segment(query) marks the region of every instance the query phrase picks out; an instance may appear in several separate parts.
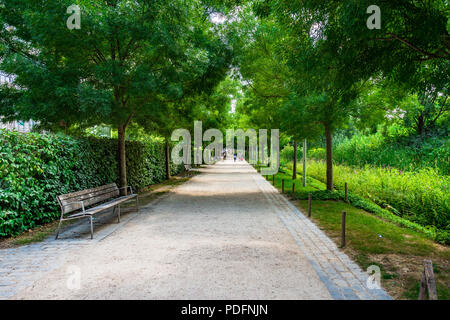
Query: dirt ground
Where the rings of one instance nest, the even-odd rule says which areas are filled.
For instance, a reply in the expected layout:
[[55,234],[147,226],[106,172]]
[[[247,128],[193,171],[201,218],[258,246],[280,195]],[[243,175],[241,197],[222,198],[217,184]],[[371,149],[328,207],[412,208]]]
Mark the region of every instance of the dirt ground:
[[[200,169],[201,173],[187,182],[172,189],[168,195],[156,205],[141,208],[140,214],[101,241],[85,246],[65,257],[62,265],[17,294],[13,299],[330,299],[330,294],[288,231],[270,207],[252,177],[257,174],[248,164],[226,161]],[[80,278],[80,287],[69,285],[75,276]]]

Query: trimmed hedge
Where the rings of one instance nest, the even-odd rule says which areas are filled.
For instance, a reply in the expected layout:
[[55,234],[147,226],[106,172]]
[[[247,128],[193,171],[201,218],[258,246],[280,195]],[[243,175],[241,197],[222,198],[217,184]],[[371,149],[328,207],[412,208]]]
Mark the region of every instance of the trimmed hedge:
[[[52,221],[59,217],[59,206],[56,199],[57,195],[102,185],[118,181],[118,163],[117,140],[113,139],[85,138],[76,138],[60,135],[30,133],[24,134],[12,131],[0,130],[0,237],[5,237],[17,234],[38,225]],[[143,142],[127,141],[127,172],[129,185],[138,190],[165,180],[165,162],[164,143],[157,141]],[[171,174],[176,174],[183,170],[183,166],[171,165]]]

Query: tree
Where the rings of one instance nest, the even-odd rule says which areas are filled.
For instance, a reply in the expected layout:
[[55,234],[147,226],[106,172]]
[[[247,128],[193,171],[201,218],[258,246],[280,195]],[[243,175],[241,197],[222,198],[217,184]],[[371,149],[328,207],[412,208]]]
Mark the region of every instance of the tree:
[[417,134],[421,135],[434,128],[439,119],[444,117],[450,109],[448,100],[449,96],[450,80],[449,74],[450,66],[450,62],[434,61],[420,69],[418,74],[419,82],[419,86],[414,92],[414,97],[415,101],[412,101],[405,107],[406,111],[404,118],[406,125],[412,125]]
[[144,121],[167,106],[166,101],[176,101],[182,98],[186,89],[201,91],[203,85],[209,87],[217,81],[217,74],[223,73],[230,55],[228,48],[210,29],[211,24],[201,3],[195,0],[187,1],[176,0],[172,1],[151,0],[131,1],[119,0],[95,1],[81,0],[77,2],[81,9],[81,29],[68,30],[65,21],[69,16],[64,13],[73,1],[63,0],[48,1],[40,0],[1,0],[0,22],[6,27],[0,31],[1,50],[0,54],[1,62],[0,69],[16,76],[13,87],[7,88],[3,87],[0,93],[1,113],[10,118],[39,120],[43,125],[51,126],[63,120],[67,125],[76,124],[86,126],[102,123],[116,127],[118,131],[118,144],[120,164],[120,186],[126,187],[125,135],[131,121]]
[[[333,190],[332,141],[332,132],[346,123],[350,117],[357,118],[367,114],[367,110],[356,103],[359,94],[374,76],[390,77],[407,85],[411,88],[418,88],[422,68],[438,61],[449,62],[447,20],[444,5],[439,1],[418,2],[414,1],[382,1],[380,5],[385,23],[381,30],[369,30],[366,25],[367,16],[366,9],[372,4],[368,1],[322,1],[318,0],[302,1],[281,0],[279,1],[257,1],[254,7],[260,19],[274,19],[283,32],[283,39],[287,39],[287,45],[280,49],[292,76],[290,83],[291,96],[283,106],[285,113],[284,119],[294,119],[299,115],[303,121],[301,128],[306,123],[324,127],[327,147],[327,189]],[[434,78],[430,75],[427,80],[429,85]]]
[[[277,120],[284,132],[292,136],[295,141],[316,136],[319,132],[320,127],[324,128],[327,139],[327,187],[332,190],[332,151],[331,134],[335,126],[344,121],[349,111],[343,110],[351,106],[350,102],[356,97],[355,91],[351,87],[359,80],[354,77],[341,77],[343,69],[338,60],[326,59],[329,47],[316,41],[307,31],[299,35],[296,30],[275,22],[271,16],[262,18],[256,29],[252,44],[262,52],[261,56],[265,57],[264,66],[258,65],[258,59],[253,58],[251,53],[246,64],[240,64],[244,75],[251,79],[250,87],[254,95],[259,98],[255,104],[259,104],[258,114],[270,119],[266,114]],[[261,114],[260,109],[266,111]],[[255,51],[252,47],[249,52]],[[254,107],[251,112],[256,112]]]
[[[250,12],[246,12],[248,8],[243,11],[244,18],[230,27],[236,54],[236,60],[244,91],[244,102],[238,104],[237,112],[246,116],[247,121],[242,127],[277,128],[282,130],[282,138],[290,135],[295,139],[305,133],[301,131],[289,131],[289,126],[285,125],[286,121],[280,117],[279,109],[289,97],[289,69],[285,64],[285,60],[280,58],[277,54],[278,49],[284,42],[276,24],[271,20],[260,21]],[[293,176],[296,177],[296,150],[294,150],[294,165]]]
[[420,97],[413,96],[406,108],[404,116],[403,116],[405,125],[413,128],[418,135],[422,135],[431,129],[435,127],[437,121],[446,114],[450,110],[448,98],[449,98],[448,93],[443,94],[435,92],[425,94],[418,96]]

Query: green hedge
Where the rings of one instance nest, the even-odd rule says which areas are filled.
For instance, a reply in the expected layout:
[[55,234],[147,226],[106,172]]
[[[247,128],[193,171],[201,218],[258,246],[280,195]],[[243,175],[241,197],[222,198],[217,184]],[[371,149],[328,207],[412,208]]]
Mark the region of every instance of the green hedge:
[[[31,133],[25,134],[0,129],[0,237],[5,237],[17,234],[33,227],[56,219],[59,215],[59,207],[56,199],[57,195],[97,186],[113,182],[118,182],[118,174],[117,141],[113,139],[85,138],[73,138],[67,136]],[[135,189],[141,189],[150,185],[161,182],[165,179],[165,167],[164,144],[158,141],[145,142],[127,141],[127,165],[128,183]],[[172,174],[176,174],[183,170],[183,166],[172,165]]]

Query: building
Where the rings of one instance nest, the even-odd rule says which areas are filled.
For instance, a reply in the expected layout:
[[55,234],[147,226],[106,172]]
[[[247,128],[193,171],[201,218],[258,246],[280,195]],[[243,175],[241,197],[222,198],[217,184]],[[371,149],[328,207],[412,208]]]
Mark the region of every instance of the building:
[[[27,122],[21,121],[5,122],[1,122],[1,116],[0,119],[0,129],[15,130],[19,132],[30,132],[35,124],[37,123],[33,121],[25,121]],[[0,84],[8,83],[12,83],[14,78],[13,77],[13,76],[0,71]]]

